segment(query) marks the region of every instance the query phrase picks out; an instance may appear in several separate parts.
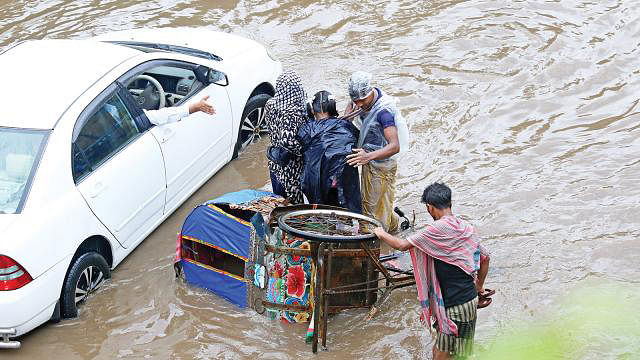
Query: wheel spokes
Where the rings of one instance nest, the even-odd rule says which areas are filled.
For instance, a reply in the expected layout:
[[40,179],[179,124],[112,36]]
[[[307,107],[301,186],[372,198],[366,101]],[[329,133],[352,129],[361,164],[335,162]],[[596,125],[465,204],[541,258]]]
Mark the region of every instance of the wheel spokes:
[[80,288],[76,287],[75,294],[75,302],[76,304],[85,299],[88,293],[87,292],[87,291]]
[[248,145],[252,143],[255,137],[252,133],[245,142],[241,144],[241,149],[245,149]]
[[89,266],[82,272],[80,276],[76,285],[75,294],[75,303],[77,304],[84,300],[88,297],[90,293],[94,291],[101,286],[105,279],[102,271],[98,269],[93,266]]
[[264,108],[258,108],[259,114],[259,119],[257,127],[258,129],[258,134],[265,133],[269,133],[269,129],[268,128],[265,120],[266,116],[266,113],[264,112]]
[[90,289],[90,287],[91,281],[93,277],[93,266],[90,266],[84,271],[88,273],[87,274],[85,278],[86,278],[86,283],[89,291]]
[[298,230],[321,235],[331,235],[350,236],[357,235],[360,231],[361,225],[359,221],[351,218],[340,216],[324,215],[326,216],[312,216],[308,217],[304,216],[288,218],[285,222],[286,224]]
[[257,117],[256,126],[260,131],[262,128],[265,116],[264,115],[263,108],[257,108],[258,113]]
[[255,131],[255,127],[248,116],[244,119],[243,123],[243,127],[242,125],[241,130],[244,130],[253,132]]
[[240,130],[242,135],[240,137],[241,141],[240,150],[243,151],[252,143],[262,138],[262,135],[269,132],[266,126],[264,107],[258,107],[251,111],[242,121]]
[[[262,108],[257,108],[246,116],[242,124],[241,130],[246,132],[247,139],[240,145],[242,149],[246,148],[250,144],[256,140],[256,136],[259,140],[260,136],[260,124],[262,120],[263,116],[262,112]],[[258,111],[257,117],[254,121],[252,119],[255,115],[254,116],[255,111]]]
[[90,291],[95,291],[102,283],[104,279],[104,275],[100,270],[95,280],[92,282]]

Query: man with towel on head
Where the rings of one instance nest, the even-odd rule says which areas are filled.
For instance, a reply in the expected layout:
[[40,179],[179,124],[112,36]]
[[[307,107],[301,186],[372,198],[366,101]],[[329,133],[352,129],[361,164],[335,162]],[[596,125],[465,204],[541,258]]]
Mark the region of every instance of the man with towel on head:
[[389,232],[396,232],[398,228],[398,218],[394,213],[395,188],[397,165],[397,154],[401,151],[405,151],[408,146],[408,129],[405,121],[396,106],[395,99],[378,88],[371,86],[372,74],[365,72],[359,71],[352,74],[349,80],[348,89],[350,97],[352,101],[347,108],[344,118],[350,118],[349,114],[355,111],[360,111],[359,115],[362,122],[357,147],[352,154],[347,156],[347,163],[352,166],[362,166],[361,178],[362,206],[363,214],[373,217],[382,222]]

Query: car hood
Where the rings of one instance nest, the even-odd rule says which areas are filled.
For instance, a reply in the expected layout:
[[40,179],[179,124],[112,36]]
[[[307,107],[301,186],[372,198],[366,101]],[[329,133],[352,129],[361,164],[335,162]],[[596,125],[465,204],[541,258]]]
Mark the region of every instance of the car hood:
[[211,53],[220,57],[224,60],[229,60],[240,54],[253,48],[262,47],[262,45],[256,41],[239,36],[231,34],[203,29],[191,28],[161,28],[159,29],[141,29],[120,31],[104,34],[93,38],[93,40],[102,41],[128,41],[145,42],[188,47]]

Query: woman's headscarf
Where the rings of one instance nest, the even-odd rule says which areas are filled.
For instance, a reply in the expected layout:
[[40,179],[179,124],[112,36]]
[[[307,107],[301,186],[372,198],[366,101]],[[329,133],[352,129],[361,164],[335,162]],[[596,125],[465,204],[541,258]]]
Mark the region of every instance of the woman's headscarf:
[[285,148],[295,156],[283,167],[269,160],[269,169],[285,189],[288,198],[293,204],[302,203],[303,198],[300,183],[300,178],[302,167],[301,146],[296,138],[299,128],[307,120],[306,105],[306,97],[300,77],[293,71],[286,71],[279,75],[276,81],[275,95],[268,101],[265,107],[265,120],[267,124],[272,145]]
[[302,86],[302,82],[299,76],[294,71],[285,71],[279,75],[276,81],[276,85],[275,94],[272,99],[274,109],[282,114],[306,116],[306,96]]

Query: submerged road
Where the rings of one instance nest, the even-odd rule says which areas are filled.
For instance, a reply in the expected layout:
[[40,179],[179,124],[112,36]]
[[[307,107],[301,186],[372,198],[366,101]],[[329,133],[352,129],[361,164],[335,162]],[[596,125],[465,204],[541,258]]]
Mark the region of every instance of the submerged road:
[[[345,106],[347,78],[352,71],[366,69],[373,73],[376,84],[397,97],[412,134],[411,149],[399,165],[398,204],[407,211],[416,210],[419,226],[431,221],[418,200],[423,187],[434,181],[444,181],[454,189],[454,211],[476,224],[493,256],[487,286],[498,290],[491,307],[480,311],[476,336],[478,348],[486,348],[495,339],[509,333],[513,323],[543,323],[551,317],[571,316],[565,305],[567,293],[604,284],[638,292],[640,237],[640,10],[635,0],[605,1],[443,1],[289,1],[156,1],[107,0],[103,1],[0,1],[0,50],[21,40],[47,38],[82,38],[109,31],[139,27],[192,26],[224,31],[251,37],[269,46],[285,66],[300,73],[309,95],[325,88],[337,94],[341,109]],[[195,205],[226,192],[263,186],[268,181],[265,155],[266,141],[261,141],[218,173],[157,229],[113,272],[113,279],[82,307],[78,318],[44,326],[22,338],[22,350],[0,352],[0,358],[30,359],[149,358],[157,359],[256,358],[291,359],[310,356],[310,347],[303,343],[306,327],[272,322],[250,310],[240,310],[214,295],[175,280],[171,264],[175,249],[175,237],[184,218]],[[415,289],[407,289],[394,293],[375,319],[365,323],[365,312],[344,312],[331,320],[328,351],[318,354],[321,359],[368,358],[405,359],[431,357],[431,340],[418,321]],[[638,338],[628,332],[597,328],[574,346],[584,347],[584,358],[633,358],[640,350]]]

